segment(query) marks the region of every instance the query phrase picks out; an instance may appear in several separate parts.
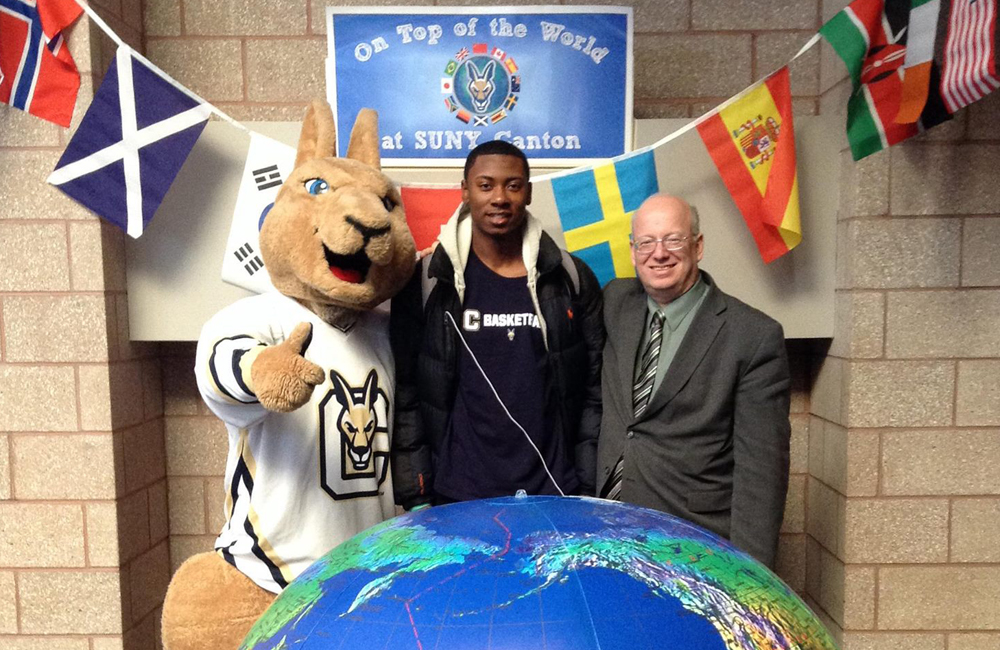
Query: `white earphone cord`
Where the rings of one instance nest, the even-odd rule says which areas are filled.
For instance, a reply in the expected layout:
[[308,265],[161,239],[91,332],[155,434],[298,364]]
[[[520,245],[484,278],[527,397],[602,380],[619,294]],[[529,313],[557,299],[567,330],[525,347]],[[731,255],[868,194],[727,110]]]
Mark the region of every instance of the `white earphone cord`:
[[566,496],[564,492],[551,473],[540,451],[525,430],[510,413],[506,406],[498,394],[492,383],[464,338],[453,317],[450,312],[446,311],[445,314],[455,329],[463,345],[486,381],[501,407],[502,407],[508,417],[523,434],[538,456],[547,475],[561,496]]

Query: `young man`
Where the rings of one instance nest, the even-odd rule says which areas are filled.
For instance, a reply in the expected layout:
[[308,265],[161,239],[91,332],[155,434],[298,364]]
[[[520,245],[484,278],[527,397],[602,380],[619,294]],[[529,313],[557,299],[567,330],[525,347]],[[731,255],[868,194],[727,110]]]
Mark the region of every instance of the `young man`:
[[427,504],[509,495],[522,488],[530,494],[594,494],[596,442],[600,424],[600,373],[604,335],[601,292],[595,276],[583,262],[560,250],[527,209],[532,197],[528,161],[520,149],[503,141],[490,141],[475,148],[467,157],[462,185],[464,203],[442,229],[437,249],[418,269],[409,287],[392,301],[393,341],[397,367],[396,408],[391,460],[396,501],[407,510]]

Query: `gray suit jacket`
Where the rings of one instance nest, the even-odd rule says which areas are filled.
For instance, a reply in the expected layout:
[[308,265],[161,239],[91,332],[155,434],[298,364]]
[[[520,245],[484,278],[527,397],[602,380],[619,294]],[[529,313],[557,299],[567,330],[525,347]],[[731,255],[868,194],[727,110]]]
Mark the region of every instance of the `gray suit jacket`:
[[788,483],[790,379],[783,331],[779,323],[718,289],[707,273],[701,273],[710,288],[663,380],[640,419],[633,418],[632,391],[634,365],[647,311],[646,294],[637,279],[613,280],[604,290],[607,336],[602,377],[603,413],[599,442],[597,486],[603,485],[622,452],[625,456],[621,500],[679,516],[725,537],[767,565],[773,567]]

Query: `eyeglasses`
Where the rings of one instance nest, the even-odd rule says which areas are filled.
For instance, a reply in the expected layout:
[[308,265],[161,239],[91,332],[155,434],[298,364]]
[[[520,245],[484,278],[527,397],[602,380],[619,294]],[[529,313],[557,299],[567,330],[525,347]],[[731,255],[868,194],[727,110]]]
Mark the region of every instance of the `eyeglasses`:
[[648,255],[652,254],[658,244],[662,243],[665,250],[674,251],[684,248],[686,242],[689,238],[689,236],[680,237],[672,235],[667,237],[657,239],[651,238],[645,238],[632,242],[633,248],[639,253],[643,255]]

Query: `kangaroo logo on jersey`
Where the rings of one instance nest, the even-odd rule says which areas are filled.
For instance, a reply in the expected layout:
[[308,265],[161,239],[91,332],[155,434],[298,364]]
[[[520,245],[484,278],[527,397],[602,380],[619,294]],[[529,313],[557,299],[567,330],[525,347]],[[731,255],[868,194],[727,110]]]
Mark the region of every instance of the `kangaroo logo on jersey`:
[[461,49],[446,66],[441,84],[441,92],[449,96],[445,100],[446,109],[456,114],[457,119],[475,126],[489,126],[507,117],[516,104],[520,86],[520,78],[518,66],[507,52],[496,47],[490,50],[485,43],[476,43],[471,52],[466,48]]
[[330,373],[332,387],[320,403],[320,429],[321,479],[324,490],[336,499],[375,495],[386,476],[389,442],[388,430],[389,408],[387,396],[379,386],[378,373],[372,368],[362,387],[354,387],[335,370]]

